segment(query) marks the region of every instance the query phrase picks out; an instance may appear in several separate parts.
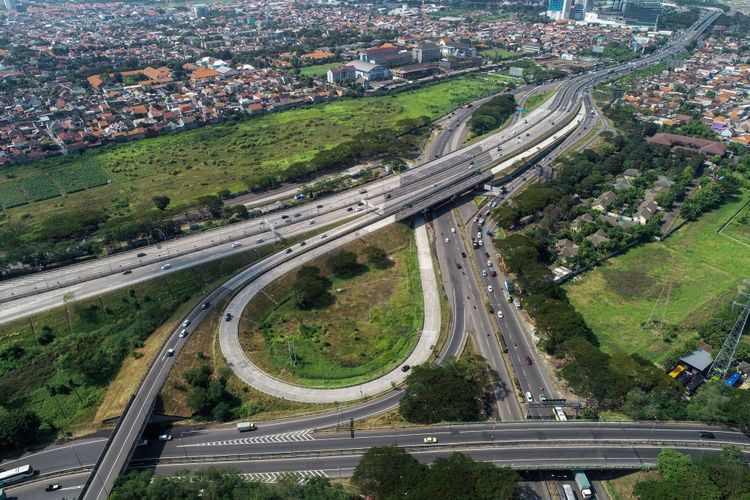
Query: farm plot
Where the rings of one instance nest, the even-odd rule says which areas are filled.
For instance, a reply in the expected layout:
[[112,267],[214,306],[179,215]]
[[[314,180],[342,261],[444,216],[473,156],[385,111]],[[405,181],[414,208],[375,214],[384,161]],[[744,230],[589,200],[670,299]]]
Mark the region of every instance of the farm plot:
[[65,193],[71,193],[106,184],[108,182],[108,178],[101,168],[95,165],[83,165],[81,168],[63,171],[56,173],[52,175],[56,182],[61,186]]
[[0,184],[0,207],[3,209],[7,209],[28,203],[28,198],[20,182],[13,182],[11,183],[4,183]]
[[17,182],[23,186],[32,201],[39,201],[60,196],[61,195],[60,191],[53,182],[52,178],[46,175],[32,176]]

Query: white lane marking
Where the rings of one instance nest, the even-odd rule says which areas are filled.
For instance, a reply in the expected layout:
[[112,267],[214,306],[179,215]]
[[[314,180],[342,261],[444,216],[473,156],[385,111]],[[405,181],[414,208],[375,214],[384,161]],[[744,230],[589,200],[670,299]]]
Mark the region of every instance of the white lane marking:
[[73,490],[78,489],[82,489],[83,487],[83,485],[76,485],[78,486],[74,486],[61,488],[57,491]]
[[296,479],[299,484],[301,484],[312,478],[319,477],[329,477],[324,470],[302,470],[301,471],[279,472],[257,473],[246,473],[240,475],[245,479],[251,481],[256,481],[266,483],[274,483],[283,477],[292,477]]
[[311,430],[305,430],[288,433],[273,434],[262,436],[235,439],[231,440],[214,441],[182,445],[176,447],[192,447],[215,446],[232,446],[239,445],[262,444],[290,442],[311,441],[315,439],[311,434]]

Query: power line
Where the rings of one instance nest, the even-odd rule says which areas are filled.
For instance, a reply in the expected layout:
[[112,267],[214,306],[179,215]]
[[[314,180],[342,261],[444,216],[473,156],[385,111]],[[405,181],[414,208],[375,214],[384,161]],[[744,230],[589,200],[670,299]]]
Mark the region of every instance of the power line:
[[[716,375],[720,380],[724,380],[728,371],[738,344],[747,321],[750,314],[750,280],[743,280],[741,288],[732,304],[733,307],[740,307],[742,308],[736,321],[726,338],[721,349],[709,369],[708,376]],[[744,300],[744,303],[739,301]]]

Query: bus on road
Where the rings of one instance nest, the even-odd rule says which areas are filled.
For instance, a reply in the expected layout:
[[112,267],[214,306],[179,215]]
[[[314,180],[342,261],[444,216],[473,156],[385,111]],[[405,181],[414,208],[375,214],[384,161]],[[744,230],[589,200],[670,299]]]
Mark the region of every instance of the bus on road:
[[0,473],[0,487],[1,487],[19,482],[29,478],[34,475],[35,471],[30,465],[23,466],[8,470]]
[[567,418],[565,413],[562,407],[556,406],[558,407],[554,407],[553,414],[556,420],[563,421],[567,421]]

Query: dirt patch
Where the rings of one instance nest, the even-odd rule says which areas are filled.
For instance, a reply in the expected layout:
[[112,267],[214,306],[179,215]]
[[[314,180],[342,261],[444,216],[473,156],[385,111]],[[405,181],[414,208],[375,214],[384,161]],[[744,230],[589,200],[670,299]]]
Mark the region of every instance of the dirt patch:
[[618,269],[611,267],[603,266],[601,270],[602,275],[612,289],[624,298],[629,299],[637,297],[650,296],[658,296],[659,291],[655,291],[658,285],[658,281],[649,276],[644,271],[629,269]]

